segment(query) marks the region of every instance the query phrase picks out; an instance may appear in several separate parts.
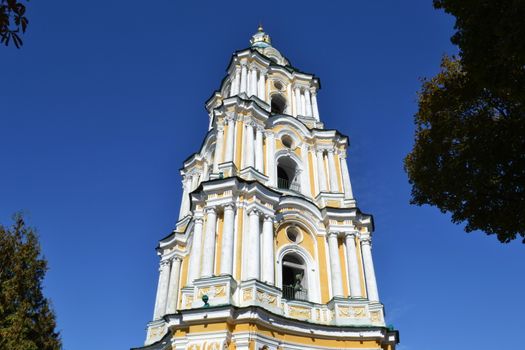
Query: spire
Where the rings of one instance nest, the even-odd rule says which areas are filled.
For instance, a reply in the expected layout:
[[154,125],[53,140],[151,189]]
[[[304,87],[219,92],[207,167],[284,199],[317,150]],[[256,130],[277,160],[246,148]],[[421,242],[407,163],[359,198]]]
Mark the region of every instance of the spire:
[[265,48],[271,46],[271,39],[269,35],[265,33],[261,23],[259,24],[257,32],[253,35],[250,41],[252,47]]

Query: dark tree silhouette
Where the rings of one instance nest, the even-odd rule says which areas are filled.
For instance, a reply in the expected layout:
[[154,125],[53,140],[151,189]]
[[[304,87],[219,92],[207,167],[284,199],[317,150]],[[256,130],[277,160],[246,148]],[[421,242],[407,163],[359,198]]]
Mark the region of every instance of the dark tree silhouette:
[[441,72],[431,79],[425,79],[419,94],[419,107],[415,117],[416,131],[414,148],[405,159],[405,166],[412,188],[411,203],[419,205],[429,204],[437,207],[443,212],[451,213],[453,223],[466,222],[466,232],[481,230],[489,234],[495,234],[500,242],[507,243],[519,236],[525,237],[525,23],[525,0],[434,0],[434,6],[456,17],[455,32],[450,40],[459,47],[459,57],[443,57]]
[[59,333],[55,331],[56,325],[55,316],[47,299],[42,294],[42,282],[47,269],[47,262],[41,255],[41,251],[36,232],[31,228],[26,226],[21,215],[16,215],[13,226],[8,228],[0,225],[0,350],[56,350],[62,348]]
[[3,43],[7,47],[11,41],[18,49],[24,44],[21,38],[21,34],[25,32],[28,24],[28,20],[25,16],[26,8],[22,1],[10,0],[0,0],[0,43]]

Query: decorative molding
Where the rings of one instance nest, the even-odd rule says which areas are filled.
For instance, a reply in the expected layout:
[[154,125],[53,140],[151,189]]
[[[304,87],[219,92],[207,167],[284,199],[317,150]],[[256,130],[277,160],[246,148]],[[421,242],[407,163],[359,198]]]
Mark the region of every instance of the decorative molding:
[[248,301],[253,300],[253,290],[251,289],[244,289],[242,293],[242,301]]

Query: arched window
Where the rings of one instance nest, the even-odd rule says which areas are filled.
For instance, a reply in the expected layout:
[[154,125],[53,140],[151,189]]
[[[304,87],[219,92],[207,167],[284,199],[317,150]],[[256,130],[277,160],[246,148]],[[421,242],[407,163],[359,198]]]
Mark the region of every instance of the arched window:
[[276,94],[272,96],[271,101],[271,113],[274,114],[283,114],[285,110],[286,106],[286,102],[285,98],[281,95],[280,94]]
[[290,253],[283,257],[282,262],[282,284],[283,298],[290,300],[308,300],[307,278],[306,269],[306,265],[303,259],[298,254]]
[[298,171],[297,164],[289,157],[281,157],[278,161],[277,167],[278,187],[282,189],[288,189],[293,191],[300,192],[299,172]]

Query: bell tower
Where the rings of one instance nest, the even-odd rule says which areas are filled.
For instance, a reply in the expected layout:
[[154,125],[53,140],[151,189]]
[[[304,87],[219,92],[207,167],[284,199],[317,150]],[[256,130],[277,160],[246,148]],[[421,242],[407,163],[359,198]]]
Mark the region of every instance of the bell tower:
[[209,129],[199,150],[186,160],[181,171],[183,192],[179,216],[175,230],[160,241],[157,250],[160,257],[160,270],[153,319],[148,325],[145,346],[136,349],[217,350],[221,349],[255,350],[359,348],[393,350],[398,342],[398,332],[385,326],[383,306],[379,299],[371,248],[373,217],[360,211],[353,194],[347,162],[348,138],[333,129],[325,129],[320,117],[317,96],[320,86],[319,77],[296,69],[272,44],[271,38],[260,26],[250,41],[251,47],[234,53],[221,84],[206,103],[209,120]]

